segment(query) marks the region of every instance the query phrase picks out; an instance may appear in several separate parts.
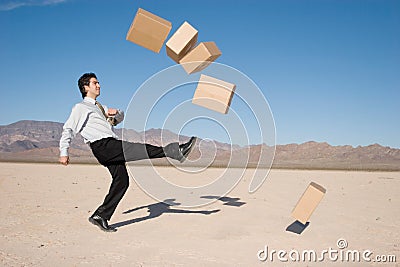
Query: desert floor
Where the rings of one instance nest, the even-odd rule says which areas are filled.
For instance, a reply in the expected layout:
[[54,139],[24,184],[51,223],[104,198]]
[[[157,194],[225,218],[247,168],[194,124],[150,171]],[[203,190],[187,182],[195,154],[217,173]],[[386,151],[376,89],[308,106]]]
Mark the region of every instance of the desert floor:
[[[223,198],[201,207],[187,208],[162,204],[144,192],[131,179],[131,185],[110,222],[119,229],[116,233],[104,233],[86,220],[106,195],[111,180],[107,169],[99,165],[86,165],[72,164],[67,167],[55,164],[0,163],[0,266],[250,266],[400,266],[400,172],[370,172],[299,170],[272,170],[261,188],[251,195],[247,192],[252,170],[246,171],[237,186]],[[309,220],[309,224],[300,234],[285,230],[294,222],[291,211],[306,188],[312,180],[328,189],[325,196]],[[178,184],[206,182],[219,173],[221,169],[211,169],[192,176],[170,167],[158,167],[158,171]],[[372,262],[349,262],[342,256],[350,250],[365,254]],[[321,261],[305,260],[296,261],[296,255],[308,250],[314,250]],[[337,243],[340,238],[346,240],[348,247],[339,250]],[[145,175],[152,167],[135,167]],[[280,260],[277,255],[270,252],[282,250]],[[267,247],[269,256],[266,260],[264,252]],[[388,262],[377,262],[380,258]]]

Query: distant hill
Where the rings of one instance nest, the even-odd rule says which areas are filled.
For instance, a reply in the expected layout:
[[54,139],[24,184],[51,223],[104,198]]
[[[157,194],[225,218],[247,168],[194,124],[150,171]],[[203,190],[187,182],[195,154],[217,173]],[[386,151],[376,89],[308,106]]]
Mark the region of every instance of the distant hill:
[[[320,143],[311,141],[301,144],[277,145],[273,164],[274,168],[300,168],[323,169],[387,170],[400,170],[400,149],[385,147],[378,144],[354,147],[348,145],[344,146],[332,146],[327,143]],[[58,146],[63,124],[57,122],[24,120],[8,125],[0,126],[0,161],[57,162],[59,153]],[[273,147],[267,147],[261,144],[247,147],[200,139],[195,149],[190,156],[191,162],[189,161],[185,164],[220,166],[256,166],[259,160],[261,148],[273,154]],[[191,137],[186,136],[179,136],[171,131],[158,129],[150,129],[144,132],[139,132],[132,130],[124,130],[122,139],[137,142],[144,142],[156,145],[160,145],[178,141],[185,142]],[[72,163],[93,163],[97,162],[87,145],[83,142],[83,138],[79,134],[71,143],[70,154]],[[151,161],[155,164],[169,164],[164,158]],[[117,134],[122,138],[122,129],[116,129]],[[146,161],[136,162],[143,165]]]

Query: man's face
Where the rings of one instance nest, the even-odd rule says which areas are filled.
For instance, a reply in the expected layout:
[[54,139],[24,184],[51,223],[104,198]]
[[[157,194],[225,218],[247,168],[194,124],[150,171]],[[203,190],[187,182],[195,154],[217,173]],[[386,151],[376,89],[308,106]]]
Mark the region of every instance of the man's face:
[[89,97],[95,99],[100,95],[100,85],[97,79],[95,78],[91,78],[88,86],[85,85],[85,89],[87,93],[87,97]]

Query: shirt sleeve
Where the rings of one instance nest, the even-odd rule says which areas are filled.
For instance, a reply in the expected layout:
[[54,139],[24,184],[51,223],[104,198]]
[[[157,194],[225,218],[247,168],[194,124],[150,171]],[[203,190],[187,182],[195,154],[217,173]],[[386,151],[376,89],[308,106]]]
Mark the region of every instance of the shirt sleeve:
[[76,135],[78,133],[81,131],[84,124],[87,119],[87,112],[85,112],[79,107],[79,103],[73,107],[73,108],[71,113],[68,119],[65,123],[63,127],[62,135],[61,136],[59,150],[60,148],[60,156],[68,156],[68,150],[70,146],[70,144],[72,140]]
[[117,124],[121,123],[124,119],[124,111],[118,109],[118,113],[116,114],[114,118],[115,118]]

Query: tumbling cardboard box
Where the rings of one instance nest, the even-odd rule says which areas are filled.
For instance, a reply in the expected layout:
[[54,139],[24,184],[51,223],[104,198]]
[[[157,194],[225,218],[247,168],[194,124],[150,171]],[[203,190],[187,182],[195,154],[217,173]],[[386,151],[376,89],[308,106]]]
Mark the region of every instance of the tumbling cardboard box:
[[183,67],[188,74],[200,71],[206,68],[210,64],[214,61],[222,54],[214,42],[202,42],[193,49],[182,58],[179,62]]
[[177,63],[193,48],[194,48],[197,42],[198,38],[198,31],[187,22],[185,21],[171,37],[166,44],[166,49],[167,55]]
[[134,19],[126,36],[126,40],[130,41],[157,53],[160,51],[172,27],[172,23],[147,11],[143,9],[139,8]]
[[237,86],[228,82],[224,81],[202,74],[199,81],[194,95],[192,101],[193,104],[199,105],[212,110],[225,114],[228,112],[234,92]]
[[295,207],[292,212],[292,216],[299,221],[304,224],[306,224],[308,220],[322,199],[326,192],[326,189],[319,185],[313,182],[311,182],[305,191]]

